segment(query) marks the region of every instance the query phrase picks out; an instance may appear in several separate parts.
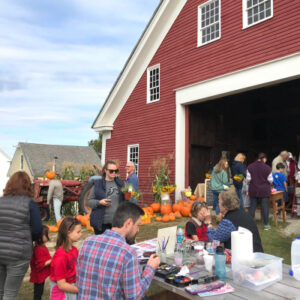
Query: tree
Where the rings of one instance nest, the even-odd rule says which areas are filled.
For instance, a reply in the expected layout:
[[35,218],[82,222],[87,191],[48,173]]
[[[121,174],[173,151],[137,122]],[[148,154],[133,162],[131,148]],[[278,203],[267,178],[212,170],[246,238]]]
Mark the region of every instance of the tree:
[[95,150],[99,157],[101,158],[102,146],[102,135],[99,133],[98,139],[91,140],[88,142],[88,146],[92,146]]

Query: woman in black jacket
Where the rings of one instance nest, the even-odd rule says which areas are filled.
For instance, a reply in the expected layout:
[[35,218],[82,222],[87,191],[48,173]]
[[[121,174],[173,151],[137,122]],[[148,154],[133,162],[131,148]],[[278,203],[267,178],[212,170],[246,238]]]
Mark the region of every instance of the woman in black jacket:
[[[233,184],[234,184],[237,195],[240,200],[240,209],[244,210],[244,203],[242,197],[242,192],[243,182],[246,178],[246,174],[247,168],[244,162],[245,162],[246,156],[242,153],[238,153],[235,158],[233,162],[232,167]],[[237,175],[242,175],[241,180],[242,181],[238,181],[234,179],[234,175],[235,177]]]
[[121,189],[124,185],[123,181],[117,177],[119,170],[115,162],[113,161],[107,161],[103,168],[103,179],[95,180],[87,201],[87,205],[92,208],[92,212],[90,217],[90,221],[91,225],[94,229],[95,234],[99,234],[103,233],[107,229],[112,229],[112,219],[115,211],[120,203],[124,201],[124,197]]
[[0,198],[0,299],[17,299],[18,292],[25,274],[29,266],[30,260],[32,253],[32,240],[36,240],[42,232],[42,223],[39,208],[33,200],[33,192],[31,180],[27,173],[19,171],[12,175],[8,181],[4,190],[4,196]]

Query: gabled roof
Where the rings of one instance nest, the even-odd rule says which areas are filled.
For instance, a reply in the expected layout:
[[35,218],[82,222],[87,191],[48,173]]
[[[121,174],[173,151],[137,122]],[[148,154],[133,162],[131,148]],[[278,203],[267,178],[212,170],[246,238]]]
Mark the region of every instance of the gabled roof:
[[158,6],[139,40],[112,88],[92,126],[92,128],[99,132],[111,131],[113,128],[113,123],[122,109],[136,85],[148,66],[162,42],[178,16],[187,1],[188,0],[161,0]]
[[[56,145],[52,145],[29,143],[24,143],[20,142],[18,146],[20,147],[26,161],[33,177],[40,177],[44,176],[47,163],[54,161],[54,157],[57,157],[56,162],[56,166],[61,166],[63,162],[72,162],[76,164],[87,164],[100,165],[101,163],[100,159],[93,147],[85,146],[74,146]],[[78,169],[75,175],[78,175]]]

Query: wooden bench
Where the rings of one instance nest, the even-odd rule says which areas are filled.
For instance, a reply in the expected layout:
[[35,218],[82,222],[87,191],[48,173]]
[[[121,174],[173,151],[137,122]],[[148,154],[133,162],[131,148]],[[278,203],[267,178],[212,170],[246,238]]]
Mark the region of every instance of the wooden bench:
[[[284,196],[284,192],[282,191],[278,191],[273,193],[272,193],[269,199],[269,206],[272,210],[273,211],[273,215],[274,225],[277,226],[277,214],[280,213],[284,222],[286,221],[286,214]],[[263,219],[263,215],[261,207],[260,209],[261,215],[261,219]],[[280,205],[279,206],[277,202],[278,200],[280,201]]]

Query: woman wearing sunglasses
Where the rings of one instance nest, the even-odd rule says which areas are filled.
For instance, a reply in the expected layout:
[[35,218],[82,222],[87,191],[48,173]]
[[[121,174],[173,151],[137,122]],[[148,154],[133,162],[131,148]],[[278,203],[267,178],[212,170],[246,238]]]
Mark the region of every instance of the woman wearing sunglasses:
[[117,177],[119,170],[115,162],[113,161],[107,161],[104,166],[102,172],[103,178],[95,181],[88,198],[87,205],[92,208],[90,219],[91,225],[94,229],[95,234],[101,234],[107,229],[112,229],[112,219],[115,212],[119,204],[124,201],[124,196],[121,189],[124,185],[124,183],[121,179]]

